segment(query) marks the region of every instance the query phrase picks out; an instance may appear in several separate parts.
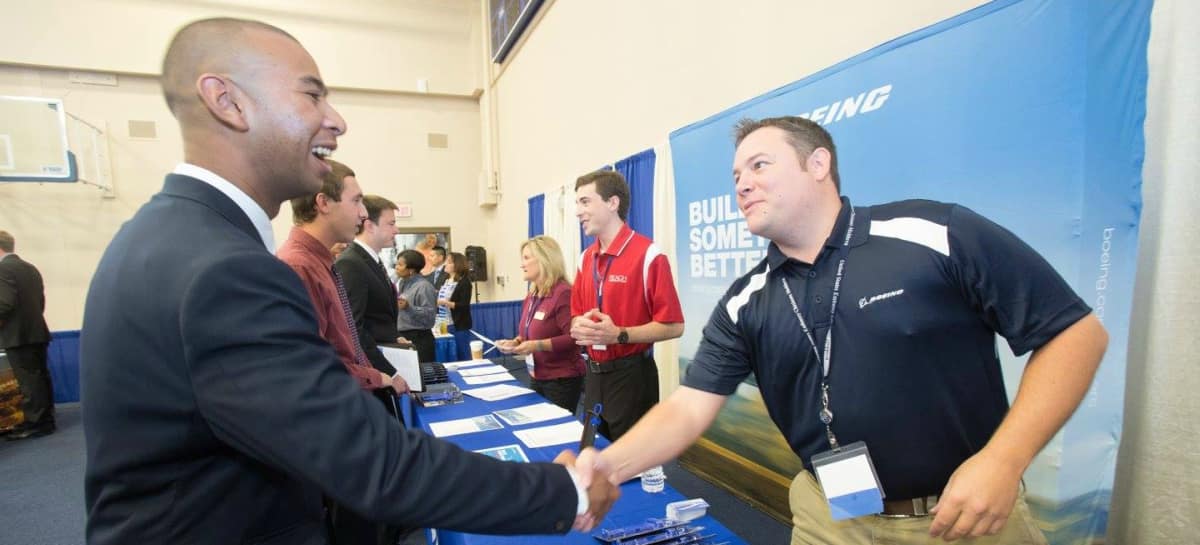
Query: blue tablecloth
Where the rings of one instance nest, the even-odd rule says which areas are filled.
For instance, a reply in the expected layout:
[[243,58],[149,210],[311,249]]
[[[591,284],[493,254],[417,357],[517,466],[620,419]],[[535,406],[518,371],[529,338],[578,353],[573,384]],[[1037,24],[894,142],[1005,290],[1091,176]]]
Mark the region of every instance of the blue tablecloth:
[[452,362],[458,360],[456,339],[453,335],[435,336],[435,358],[437,362]]
[[[637,479],[622,485],[620,498],[601,526],[607,528],[636,524],[648,518],[661,518],[665,516],[665,505],[671,502],[686,499],[668,485],[663,493],[651,494],[643,492]],[[464,395],[464,403],[426,408],[417,406],[409,408],[413,418],[413,424],[428,432],[430,423],[484,415],[494,411],[533,404],[544,400],[535,393],[493,402],[486,402]],[[502,429],[452,436],[445,439],[469,450],[476,450],[515,444],[520,445],[531,461],[550,461],[566,448],[578,452],[578,444],[569,444],[534,449],[524,445],[512,434],[515,429],[532,428],[568,422],[573,416],[554,420],[518,426],[507,425]],[[540,536],[495,536],[464,534],[447,531],[437,531],[436,536],[438,545],[473,544],[520,544],[563,543],[597,545],[602,543],[588,535],[573,531],[566,535]],[[703,534],[716,534],[711,543],[743,544],[745,543],[709,515],[690,523],[705,527]],[[462,389],[483,387],[466,385],[458,373],[452,371],[449,377]],[[603,447],[607,441],[598,437],[597,445]],[[523,365],[519,362],[508,361],[506,366]],[[430,544],[435,542],[430,535]]]

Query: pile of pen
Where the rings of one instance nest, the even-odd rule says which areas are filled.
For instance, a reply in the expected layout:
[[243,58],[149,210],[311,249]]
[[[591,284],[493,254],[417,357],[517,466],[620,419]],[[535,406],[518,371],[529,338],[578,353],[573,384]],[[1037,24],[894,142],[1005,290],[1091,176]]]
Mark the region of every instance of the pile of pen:
[[703,545],[727,545],[729,542],[715,543],[711,542],[715,534],[704,534],[705,527],[690,525],[686,521],[680,520],[651,518],[642,523],[624,527],[598,530],[592,534],[594,538],[609,545],[682,545],[686,544]]

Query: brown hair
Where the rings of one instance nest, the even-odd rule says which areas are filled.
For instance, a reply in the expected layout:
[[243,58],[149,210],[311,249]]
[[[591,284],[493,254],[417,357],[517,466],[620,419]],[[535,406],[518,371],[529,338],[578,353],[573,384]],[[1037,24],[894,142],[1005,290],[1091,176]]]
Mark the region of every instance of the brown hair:
[[[322,187],[318,193],[295,198],[290,201],[293,214],[293,220],[296,225],[304,225],[315,221],[317,214],[316,200],[318,194],[324,194],[333,201],[340,202],[341,196],[344,189],[344,178],[356,176],[354,171],[342,163],[332,160],[327,160],[332,167],[332,171],[324,175],[322,179]],[[374,218],[378,220],[378,214]]]
[[769,127],[779,128],[785,132],[789,142],[795,150],[798,156],[802,170],[805,169],[805,159],[819,148],[824,148],[830,152],[830,176],[840,194],[840,179],[838,171],[836,147],[830,134],[817,123],[805,118],[794,116],[779,117],[765,118],[757,120],[744,118],[737,123],[734,128],[735,142],[735,147],[741,143],[748,135],[762,128]]
[[12,253],[15,249],[15,239],[11,233],[0,229],[0,249],[7,253]]
[[[398,208],[393,202],[381,196],[373,195],[365,195],[362,201],[367,213],[367,220],[368,220],[378,225],[381,214],[385,210],[394,210]],[[359,225],[358,232],[360,235],[365,227],[365,222]]]
[[626,221],[630,203],[630,192],[629,187],[623,175],[615,171],[602,170],[589,173],[579,177],[576,182],[575,189],[594,183],[596,192],[606,202],[614,196],[619,197],[618,213],[620,220]]
[[454,267],[453,278],[455,281],[459,281],[467,276],[469,271],[466,258],[464,254],[456,252],[452,252],[449,254],[449,258],[453,263]]

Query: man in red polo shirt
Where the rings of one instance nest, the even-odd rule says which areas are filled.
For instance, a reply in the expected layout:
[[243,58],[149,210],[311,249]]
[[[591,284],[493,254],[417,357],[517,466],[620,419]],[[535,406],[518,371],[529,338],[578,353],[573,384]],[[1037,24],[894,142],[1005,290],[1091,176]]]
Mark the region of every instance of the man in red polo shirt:
[[624,176],[614,171],[598,171],[580,177],[576,182],[577,215],[586,234],[596,237],[596,242],[584,251],[572,291],[572,336],[578,344],[586,346],[589,358],[584,397],[585,408],[603,403],[599,433],[614,441],[632,427],[659,399],[659,381],[656,365],[649,352],[653,343],[679,337],[684,331],[683,316],[667,258],[651,240],[631,230],[625,223],[630,205],[630,192]]

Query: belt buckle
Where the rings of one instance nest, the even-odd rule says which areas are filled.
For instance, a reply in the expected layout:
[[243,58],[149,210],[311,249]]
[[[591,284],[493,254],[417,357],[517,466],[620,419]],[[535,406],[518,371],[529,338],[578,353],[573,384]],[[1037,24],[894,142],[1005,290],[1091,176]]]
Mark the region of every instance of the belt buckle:
[[886,513],[886,502],[885,505],[885,512],[876,514],[877,517],[892,519],[900,519],[926,517],[930,515],[929,509],[936,505],[939,500],[939,496],[933,494],[932,496],[918,497],[907,501],[911,502],[912,513],[898,513],[892,514]]

